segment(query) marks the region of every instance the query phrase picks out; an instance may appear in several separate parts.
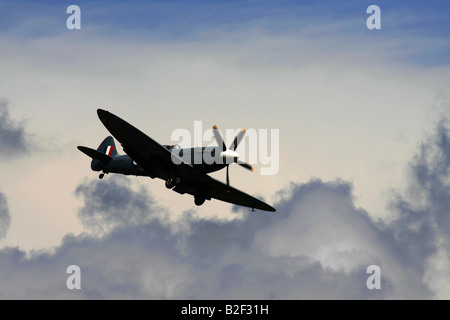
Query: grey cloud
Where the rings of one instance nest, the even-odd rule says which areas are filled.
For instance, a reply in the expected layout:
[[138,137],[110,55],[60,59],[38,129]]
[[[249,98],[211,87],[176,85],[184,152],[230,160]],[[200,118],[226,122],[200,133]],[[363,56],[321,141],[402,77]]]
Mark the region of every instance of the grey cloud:
[[[140,223],[129,224],[121,219],[100,238],[93,235],[67,236],[53,255],[38,254],[27,260],[17,248],[0,252],[0,275],[14,268],[14,276],[6,281],[5,288],[14,287],[8,292],[15,297],[84,298],[225,299],[283,299],[340,298],[344,299],[408,297],[427,297],[429,293],[415,270],[408,270],[409,277],[402,277],[403,266],[383,238],[383,233],[371,221],[365,212],[354,207],[351,195],[351,185],[341,181],[326,183],[316,180],[302,185],[292,184],[290,192],[292,196],[277,204],[278,214],[261,212],[253,213],[243,210],[239,218],[231,221],[202,219],[189,212],[183,221],[188,227],[174,232],[174,226],[165,219],[143,217]],[[107,189],[108,184],[92,181],[79,187],[79,193],[85,200],[86,206],[79,211],[94,207],[101,218],[97,221],[91,216],[85,223],[110,222],[104,216],[116,209],[142,214],[141,209],[154,206],[154,199],[144,190],[132,190],[127,178],[110,179],[111,189],[101,193],[98,188],[102,185]],[[72,291],[65,288],[65,270],[69,264],[78,264],[82,271],[82,291]],[[383,290],[371,291],[366,288],[366,267],[371,264],[379,264],[383,271],[382,280]],[[111,199],[116,196],[112,189],[127,194],[118,204]],[[40,279],[23,281],[19,273],[31,273]],[[43,286],[42,276],[52,278]],[[134,209],[132,199],[141,199]],[[20,281],[20,286],[15,285],[14,281]]]
[[419,214],[425,211],[425,215],[434,221],[427,221],[431,228],[435,227],[438,233],[450,240],[450,236],[448,232],[450,229],[450,167],[450,141],[448,120],[444,119],[439,122],[435,134],[427,141],[423,143],[419,154],[414,160],[412,166],[413,180],[412,185],[414,189],[413,193],[416,199],[419,198],[424,199],[425,206],[419,210]]
[[[412,260],[412,264],[423,269],[432,282],[450,283],[449,259],[450,255],[450,165],[450,145],[449,124],[447,119],[442,119],[437,125],[434,133],[428,137],[420,146],[419,151],[410,164],[409,171],[409,182],[407,190],[401,193],[396,191],[389,208],[400,216],[386,227],[393,236],[396,242]],[[431,266],[426,263],[435,262]],[[439,262],[438,256],[442,257]]]
[[[171,221],[168,214],[144,188],[135,188],[127,177],[111,176],[106,181],[95,180],[77,186],[76,193],[85,203],[79,211],[79,218],[92,233],[78,236],[68,235],[53,254],[37,253],[27,258],[21,250],[12,248],[0,250],[0,278],[5,279],[0,292],[1,298],[76,298],[95,299],[118,298],[175,299],[410,299],[435,298],[438,291],[437,282],[450,275],[443,267],[448,262],[448,254],[442,256],[445,261],[434,259],[436,252],[448,252],[448,209],[450,194],[448,174],[450,142],[446,121],[441,121],[434,134],[425,141],[409,167],[411,178],[408,191],[396,192],[389,209],[398,216],[389,223],[374,220],[364,209],[355,207],[351,183],[339,180],[327,182],[315,179],[303,184],[291,183],[289,187],[280,191],[281,199],[276,205],[277,213],[254,212],[244,209],[233,210],[236,218],[232,220],[206,219],[198,217],[194,211],[187,211],[180,221]],[[82,290],[68,290],[65,286],[67,265],[78,264],[82,271]],[[370,290],[366,287],[367,267],[373,264],[381,267],[381,290]]]
[[7,100],[0,98],[0,157],[7,159],[22,156],[27,154],[32,150],[29,136],[26,132],[23,123],[17,123],[12,120],[9,113],[9,104]]
[[6,235],[11,221],[11,217],[10,215],[6,196],[2,193],[0,191],[0,239],[3,239]]
[[449,241],[450,219],[450,142],[448,121],[444,119],[439,122],[435,133],[421,144],[419,153],[415,156],[410,166],[410,181],[408,191],[402,194],[397,193],[391,207],[400,214],[400,218],[391,227],[396,236],[398,241],[403,243],[412,253],[427,256],[434,253],[436,249],[436,237],[442,237]]
[[124,176],[112,175],[106,181],[100,180],[95,180],[88,183],[83,183],[76,188],[75,193],[78,197],[83,197],[85,206],[77,213],[84,226],[92,231],[103,234],[114,228],[119,227],[134,226],[147,223],[156,215],[160,216],[165,214],[163,210],[156,205],[155,202],[142,187],[137,191],[132,190],[130,180]]

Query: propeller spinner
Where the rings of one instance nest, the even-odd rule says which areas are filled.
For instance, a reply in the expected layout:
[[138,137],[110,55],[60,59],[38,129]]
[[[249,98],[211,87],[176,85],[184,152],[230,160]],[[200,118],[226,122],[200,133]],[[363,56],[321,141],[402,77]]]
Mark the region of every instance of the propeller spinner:
[[213,133],[216,140],[219,146],[222,150],[220,154],[224,161],[227,165],[226,177],[227,181],[227,185],[229,186],[229,165],[232,163],[236,163],[245,169],[253,171],[253,166],[243,161],[239,160],[239,154],[235,151],[239,144],[242,140],[245,134],[245,129],[243,129],[238,133],[234,139],[232,144],[231,144],[230,148],[226,148],[225,143],[216,125],[213,125]]

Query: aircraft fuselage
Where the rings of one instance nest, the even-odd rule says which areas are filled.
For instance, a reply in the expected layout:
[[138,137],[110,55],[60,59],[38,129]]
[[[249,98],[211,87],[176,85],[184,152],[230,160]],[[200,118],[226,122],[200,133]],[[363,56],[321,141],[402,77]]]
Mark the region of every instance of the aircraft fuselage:
[[[187,163],[191,164],[193,167],[193,171],[200,171],[206,173],[214,172],[222,169],[233,162],[233,158],[228,156],[228,158],[221,156],[220,149],[217,147],[202,147],[186,148],[170,149],[171,146],[164,145],[168,150]],[[144,176],[153,177],[158,175],[152,171],[157,171],[158,165],[163,166],[156,157],[154,160],[153,166],[155,170],[146,170],[134,162],[131,157],[125,154],[113,158],[106,164],[99,162],[91,164],[91,169],[95,171],[102,171],[105,173],[118,173],[127,175]]]

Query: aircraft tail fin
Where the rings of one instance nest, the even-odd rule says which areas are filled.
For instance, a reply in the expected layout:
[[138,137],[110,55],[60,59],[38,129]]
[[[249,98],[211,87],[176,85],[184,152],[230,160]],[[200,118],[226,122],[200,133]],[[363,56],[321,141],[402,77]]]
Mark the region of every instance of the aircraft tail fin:
[[114,141],[114,140],[111,136],[107,136],[102,142],[96,150],[87,147],[81,146],[76,147],[82,152],[88,156],[92,158],[91,165],[92,170],[97,171],[103,170],[108,163],[115,157],[119,155],[118,154]]
[[113,137],[111,136],[107,136],[102,142],[96,150],[102,153],[103,153],[112,158],[116,157],[118,154]]

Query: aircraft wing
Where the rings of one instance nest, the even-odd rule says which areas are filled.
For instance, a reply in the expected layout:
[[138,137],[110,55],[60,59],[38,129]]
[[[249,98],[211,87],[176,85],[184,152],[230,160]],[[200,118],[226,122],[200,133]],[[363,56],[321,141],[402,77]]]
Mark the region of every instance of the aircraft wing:
[[209,198],[209,197],[226,202],[251,208],[275,212],[276,209],[264,202],[254,197],[228,185],[207,175],[205,175],[196,179],[197,181],[190,180],[187,176],[181,178],[181,183],[172,190],[182,193],[188,193],[195,196],[196,189],[200,185],[203,193]]
[[[139,165],[150,172],[154,172],[155,176],[166,179],[174,169],[178,173],[188,172],[192,170],[192,166],[186,163],[180,158],[136,128],[124,120],[109,112],[98,108],[97,113],[99,118],[112,135],[120,142],[125,152]],[[172,156],[177,158],[179,165],[174,164]]]
[[[256,209],[275,212],[274,208],[260,200],[241,191],[225,184],[203,173],[193,171],[192,165],[185,162],[170,151],[127,122],[111,113],[98,108],[97,112],[100,119],[105,126],[110,132],[121,144],[125,152],[140,166],[149,172],[151,177],[158,177],[162,179],[166,179],[173,175],[175,170],[177,176],[182,180],[172,190],[182,194],[187,193],[195,196],[200,192],[207,199],[213,198],[230,203]],[[176,164],[172,161],[175,156],[178,164]]]

